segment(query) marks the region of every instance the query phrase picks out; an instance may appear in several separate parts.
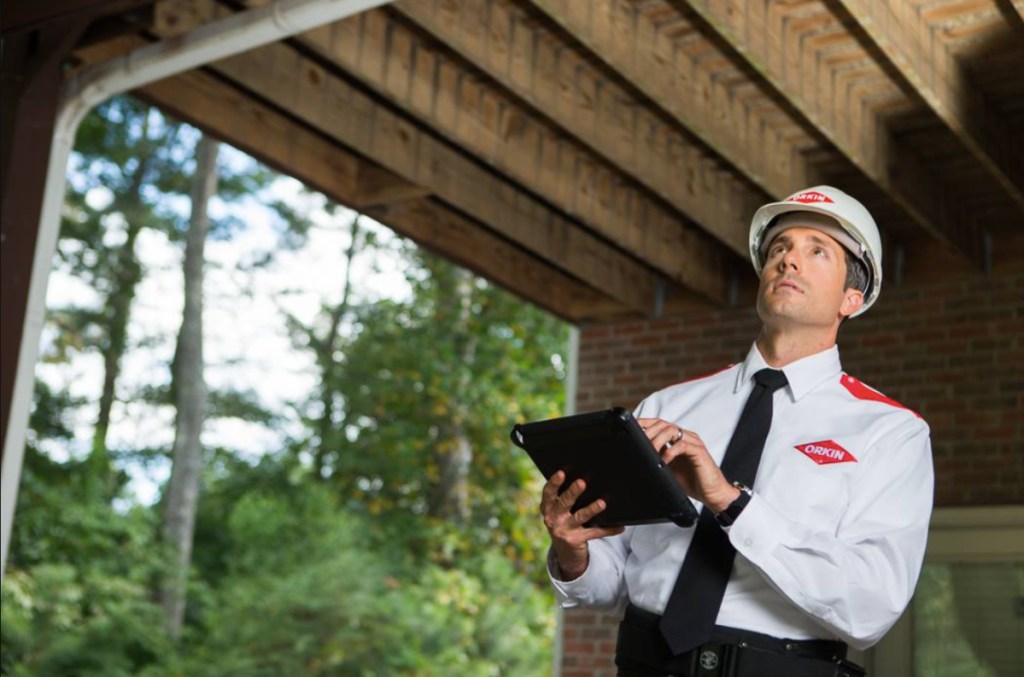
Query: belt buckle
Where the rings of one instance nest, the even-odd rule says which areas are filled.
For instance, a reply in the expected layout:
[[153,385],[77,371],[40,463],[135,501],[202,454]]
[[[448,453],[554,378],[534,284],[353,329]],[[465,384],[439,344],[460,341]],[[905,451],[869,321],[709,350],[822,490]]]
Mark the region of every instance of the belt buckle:
[[700,646],[697,651],[697,674],[700,677],[716,677],[720,675],[725,675],[723,671],[726,663],[725,648],[720,642],[709,642]]

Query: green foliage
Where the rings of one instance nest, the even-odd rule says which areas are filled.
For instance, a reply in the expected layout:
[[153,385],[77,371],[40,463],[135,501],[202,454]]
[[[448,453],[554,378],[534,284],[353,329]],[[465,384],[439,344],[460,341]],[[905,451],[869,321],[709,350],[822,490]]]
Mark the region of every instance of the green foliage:
[[913,601],[914,664],[916,673],[929,677],[1000,677],[1019,674],[1021,647],[1008,647],[1007,639],[1020,636],[1024,623],[1011,602],[1024,594],[1024,565],[1018,562],[958,562],[954,563],[926,563],[922,569]]
[[163,633],[160,611],[150,602],[150,583],[160,564],[159,550],[153,540],[154,514],[140,507],[121,513],[108,504],[76,498],[82,462],[56,463],[31,448],[27,448],[10,555],[2,593],[3,613],[0,634],[3,658],[0,664],[2,675],[131,675],[168,654],[171,648]]
[[[161,505],[139,506],[127,492],[124,468],[158,468],[168,453],[158,440],[109,451],[103,492],[87,491],[87,477],[96,470],[74,445],[84,407],[96,406],[43,381],[38,384],[2,602],[0,675],[140,675],[154,677],[205,675],[542,675],[550,672],[554,619],[542,560],[547,540],[535,511],[542,481],[527,457],[508,443],[508,430],[518,420],[556,416],[563,408],[565,325],[492,285],[367,223],[349,252],[361,261],[399,257],[412,292],[405,298],[380,300],[357,280],[346,303],[328,304],[309,326],[287,317],[296,348],[314,353],[321,383],[306,401],[291,404],[302,416],[300,432],[291,427],[286,449],[254,460],[226,447],[207,450],[194,541],[185,633],[177,645],[168,638],[155,592],[167,559],[158,538]],[[50,312],[49,366],[69,370],[82,354],[96,353],[116,361],[143,343],[125,332],[136,285],[148,273],[130,250],[131,233],[151,228],[177,240],[188,216],[184,204],[197,130],[177,124],[128,97],[101,106],[81,127],[57,263],[95,296]],[[279,430],[294,423],[286,411],[267,411],[255,393],[227,389],[210,393],[211,416],[238,418]],[[244,201],[263,192],[273,173],[238,158],[221,167],[220,201]],[[313,223],[304,208],[276,203],[281,249],[302,249]],[[460,448],[470,452],[463,460],[465,515],[445,509],[459,492],[446,493],[445,468]],[[167,382],[156,379],[132,393],[119,387],[115,398],[164,408],[172,402]],[[229,237],[244,224],[227,214],[211,237]],[[327,205],[326,213],[348,219],[337,205]],[[247,262],[254,275],[268,261]]]
[[164,636],[160,611],[149,600],[146,585],[122,576],[111,576],[95,571],[85,571],[68,564],[42,564],[28,571],[12,570],[7,572],[2,595],[3,610],[2,623],[3,675],[61,675],[117,677],[138,674],[141,669],[169,654],[171,646]]
[[418,565],[391,549],[373,547],[374,523],[339,509],[328,487],[315,485],[289,495],[252,491],[235,505],[225,525],[232,548],[229,560],[230,576],[225,578],[213,604],[202,612],[203,638],[169,672],[184,675],[346,675],[545,674],[549,668],[552,628],[549,596],[539,594],[499,553],[487,553],[457,569]]
[[[544,571],[539,564],[545,539],[535,514],[541,479],[527,457],[508,443],[508,432],[515,421],[556,416],[562,409],[562,355],[568,340],[564,324],[477,277],[468,277],[451,264],[423,252],[405,252],[413,295],[406,301],[386,301],[361,305],[354,314],[355,331],[347,338],[332,379],[344,408],[326,445],[334,453],[330,476],[349,507],[384,522],[390,537],[405,540],[413,550],[444,565],[480,548],[498,548],[525,573],[540,576]],[[469,470],[469,524],[452,524],[431,514],[431,498],[440,480],[439,458],[454,444],[457,431],[469,440],[473,455]]]

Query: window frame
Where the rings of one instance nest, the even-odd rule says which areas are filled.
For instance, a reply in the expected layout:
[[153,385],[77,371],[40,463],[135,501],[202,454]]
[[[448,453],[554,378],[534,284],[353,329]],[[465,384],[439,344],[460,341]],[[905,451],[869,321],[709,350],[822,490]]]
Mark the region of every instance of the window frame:
[[[927,547],[924,560],[926,564],[1024,562],[1024,506],[973,506],[936,508],[932,514]],[[862,657],[873,677],[905,677],[913,674],[913,602],[896,624],[877,645]]]

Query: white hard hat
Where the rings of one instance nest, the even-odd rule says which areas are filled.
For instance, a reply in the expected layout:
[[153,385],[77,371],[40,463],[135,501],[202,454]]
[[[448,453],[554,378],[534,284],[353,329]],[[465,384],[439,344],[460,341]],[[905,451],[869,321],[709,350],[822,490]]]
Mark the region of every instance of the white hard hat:
[[879,232],[874,220],[868,211],[860,202],[838,189],[830,186],[821,185],[796,192],[782,201],[763,205],[754,215],[749,234],[750,254],[756,273],[761,276],[767,245],[777,232],[777,216],[793,212],[809,212],[830,217],[838,223],[839,228],[819,224],[817,219],[807,225],[827,233],[850,250],[854,257],[863,262],[868,271],[869,279],[864,294],[864,304],[851,317],[859,315],[867,310],[876,300],[880,292],[882,279],[882,246]]

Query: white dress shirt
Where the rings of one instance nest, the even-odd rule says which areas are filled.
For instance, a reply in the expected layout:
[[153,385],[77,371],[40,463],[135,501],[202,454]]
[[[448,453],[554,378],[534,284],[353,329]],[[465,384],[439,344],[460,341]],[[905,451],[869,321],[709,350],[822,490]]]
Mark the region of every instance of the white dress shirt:
[[[928,425],[918,415],[843,373],[836,346],[783,367],[789,385],[775,392],[773,419],[748,505],[727,532],[737,555],[716,623],[790,639],[840,639],[861,650],[875,643],[896,622],[911,598],[923,560],[933,495],[933,473]],[[589,542],[589,568],[575,581],[551,579],[563,608],[585,605],[621,610],[627,601],[649,611],[662,614],[695,531],[667,523],[630,527],[621,535]],[[635,411],[638,418],[660,418],[697,433],[719,465],[753,385],[753,374],[768,366],[754,344],[744,362],[717,373],[659,391],[643,401]],[[549,572],[558,571],[550,555]]]

